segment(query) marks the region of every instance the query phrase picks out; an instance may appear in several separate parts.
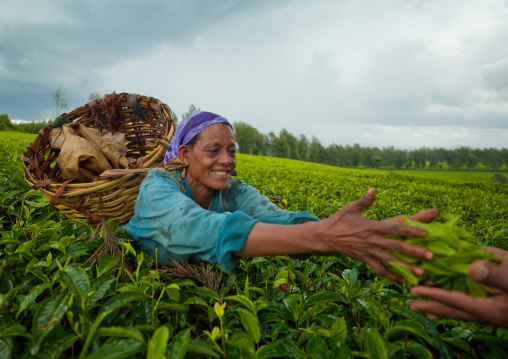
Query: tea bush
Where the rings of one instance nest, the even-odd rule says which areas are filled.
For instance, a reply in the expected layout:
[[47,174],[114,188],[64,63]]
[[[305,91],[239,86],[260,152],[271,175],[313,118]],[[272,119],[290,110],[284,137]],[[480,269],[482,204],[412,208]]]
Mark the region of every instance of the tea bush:
[[[24,148],[34,137],[8,136],[0,132],[4,140],[0,145],[0,225],[0,358],[184,358],[272,358],[277,357],[288,358],[502,358],[508,355],[508,331],[456,320],[429,320],[422,314],[408,309],[412,298],[406,285],[394,284],[378,276],[363,263],[344,257],[312,257],[305,261],[282,256],[242,259],[231,273],[224,273],[216,264],[181,268],[180,274],[157,266],[153,258],[121,231],[116,220],[109,220],[109,227],[118,239],[121,259],[105,253],[94,265],[87,261],[100,247],[108,233],[103,230],[98,232],[84,221],[67,219],[38,192],[28,188],[24,180],[20,157]],[[281,207],[294,211],[307,210],[322,218],[329,216],[348,202],[357,199],[370,187],[377,187],[377,201],[364,213],[368,217],[380,220],[401,214],[412,214],[427,208],[438,208],[441,212],[461,215],[456,225],[470,233],[473,242],[508,248],[507,184],[493,182],[463,182],[408,176],[401,174],[344,169],[303,162],[256,156],[238,155],[238,178],[256,187]],[[122,269],[128,264],[132,266],[132,273]]]

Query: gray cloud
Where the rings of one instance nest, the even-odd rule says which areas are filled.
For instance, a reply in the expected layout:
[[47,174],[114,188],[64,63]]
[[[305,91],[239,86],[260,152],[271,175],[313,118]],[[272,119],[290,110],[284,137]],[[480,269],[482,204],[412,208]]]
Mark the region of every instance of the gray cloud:
[[[0,14],[0,21],[3,25],[0,35],[0,82],[9,85],[0,87],[0,98],[39,98],[40,91],[46,93],[48,98],[56,86],[63,85],[69,98],[69,103],[82,104],[84,94],[77,88],[87,88],[89,93],[95,90],[94,84],[101,81],[97,69],[113,67],[131,58],[142,58],[161,45],[171,45],[177,48],[191,47],[196,36],[207,31],[224,18],[243,15],[254,16],[274,7],[283,6],[285,2],[258,1],[254,3],[235,0],[222,2],[220,6],[208,1],[168,1],[162,2],[150,0],[141,2],[133,1],[120,2],[116,1],[66,2],[50,1],[42,3],[38,1],[25,1],[21,3],[3,4]],[[19,108],[10,101],[1,100],[0,105],[12,116],[39,120],[43,116],[49,116],[48,109],[31,110]],[[138,72],[151,71],[140,65]]]
[[[326,144],[344,142],[356,137],[358,141],[393,144],[402,143],[405,137],[417,147],[438,140],[455,145],[459,141],[481,144],[483,140],[474,134],[495,135],[499,144],[506,140],[508,132],[508,7],[504,1],[463,0],[425,1],[394,0],[374,3],[367,1],[241,1],[237,0],[214,2],[204,1],[113,1],[67,2],[47,1],[13,2],[0,5],[0,113],[7,113],[12,118],[39,120],[52,116],[51,93],[59,84],[64,88],[70,109],[83,105],[91,92],[135,92],[156,97],[167,103],[180,115],[192,103],[202,108],[221,113],[233,121],[247,121],[265,133],[285,128],[295,134],[317,135]],[[377,128],[383,139],[373,139],[368,128]],[[454,126],[463,130],[453,132]]]
[[[485,83],[486,88],[494,91],[500,93],[505,91],[508,87],[508,55],[507,57],[496,62],[492,64],[486,65],[482,67],[482,76]],[[508,98],[508,92],[503,96],[504,100]]]

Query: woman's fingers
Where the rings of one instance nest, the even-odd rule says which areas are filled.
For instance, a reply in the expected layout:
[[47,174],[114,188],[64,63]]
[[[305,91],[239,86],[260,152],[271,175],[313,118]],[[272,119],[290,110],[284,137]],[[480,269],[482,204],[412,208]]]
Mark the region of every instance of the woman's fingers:
[[371,259],[373,260],[367,260],[366,262],[378,275],[382,276],[395,283],[405,283],[405,282],[404,278],[389,270],[378,260],[377,260]]
[[450,307],[436,301],[430,301],[416,300],[411,303],[410,308],[414,310],[424,311],[429,319],[448,318],[453,318],[461,320],[470,321],[477,321],[478,319],[476,316],[458,309]]
[[508,251],[498,248],[495,247],[485,246],[481,248],[483,249],[483,250],[495,253],[500,260],[497,261],[499,262],[504,262],[508,263]]
[[420,227],[414,226],[385,221],[372,221],[373,226],[375,222],[375,226],[374,229],[379,233],[387,235],[391,235],[400,237],[404,236],[405,237],[425,237],[428,233],[426,229]]
[[375,200],[375,188],[372,187],[359,199],[357,201],[351,202],[344,207],[344,209],[348,207],[353,210],[357,212],[361,213],[366,209],[372,205]]
[[486,262],[482,261],[477,261],[472,264],[469,269],[469,276],[477,282],[485,284],[489,286],[503,290],[508,293],[508,272],[503,268],[497,267]]
[[439,211],[436,209],[427,209],[429,210],[425,210],[413,215],[405,216],[407,219],[424,223],[429,223],[439,217]]
[[429,210],[425,210],[413,215],[400,215],[386,220],[386,222],[391,222],[395,223],[404,224],[404,218],[406,218],[410,220],[416,221],[424,223],[429,223],[431,222],[439,216],[439,211],[435,209],[427,209]]
[[395,252],[399,253],[406,254],[413,257],[428,260],[432,260],[434,256],[433,252],[427,248],[419,246],[413,245],[407,243],[402,241],[389,239],[388,238],[384,238],[379,242],[379,246],[384,249],[391,252]]
[[[481,302],[487,300],[484,298],[480,298],[472,297],[465,293],[454,291],[449,291],[438,288],[419,286],[411,288],[411,293],[416,296],[422,296],[443,304],[448,307],[457,309],[469,313],[473,313],[476,315],[480,314],[484,311],[490,312],[493,309],[484,305],[487,303]],[[420,306],[420,310],[427,310],[421,308],[422,304],[416,304]],[[441,313],[440,315],[446,316],[446,313]],[[423,303],[429,303],[428,301]]]
[[416,286],[410,290],[413,295],[425,297],[431,299],[430,301],[415,300],[411,305],[411,309],[417,310],[421,310],[435,317],[446,318],[454,318],[464,320],[481,322],[499,326],[508,327],[508,297],[503,295],[486,298],[471,297],[467,294],[459,292],[443,290],[443,289],[420,286]]

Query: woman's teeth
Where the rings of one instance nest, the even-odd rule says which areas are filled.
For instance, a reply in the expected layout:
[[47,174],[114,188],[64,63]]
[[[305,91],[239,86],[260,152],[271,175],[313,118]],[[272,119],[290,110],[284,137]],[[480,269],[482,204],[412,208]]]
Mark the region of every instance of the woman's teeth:
[[224,171],[213,171],[211,172],[217,175],[221,175],[223,176],[228,174],[228,172]]

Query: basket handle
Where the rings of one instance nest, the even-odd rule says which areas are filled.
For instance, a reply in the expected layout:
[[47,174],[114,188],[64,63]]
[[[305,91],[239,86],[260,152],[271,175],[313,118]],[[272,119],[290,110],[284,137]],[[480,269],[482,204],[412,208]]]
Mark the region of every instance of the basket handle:
[[102,179],[117,177],[130,174],[145,174],[149,172],[152,168],[137,168],[135,169],[117,169],[107,170],[101,173],[99,176]]
[[70,180],[65,181],[58,189],[55,193],[55,195],[50,199],[51,203],[55,205],[59,205],[60,204],[62,200],[60,197],[60,196],[63,192],[65,188],[69,182],[74,181],[74,179],[70,179]]
[[137,94],[128,94],[127,97],[128,103],[129,101],[129,106],[130,106],[137,117],[141,118],[146,121],[147,117],[147,115],[145,111],[140,107],[138,103],[138,98],[141,96]]

